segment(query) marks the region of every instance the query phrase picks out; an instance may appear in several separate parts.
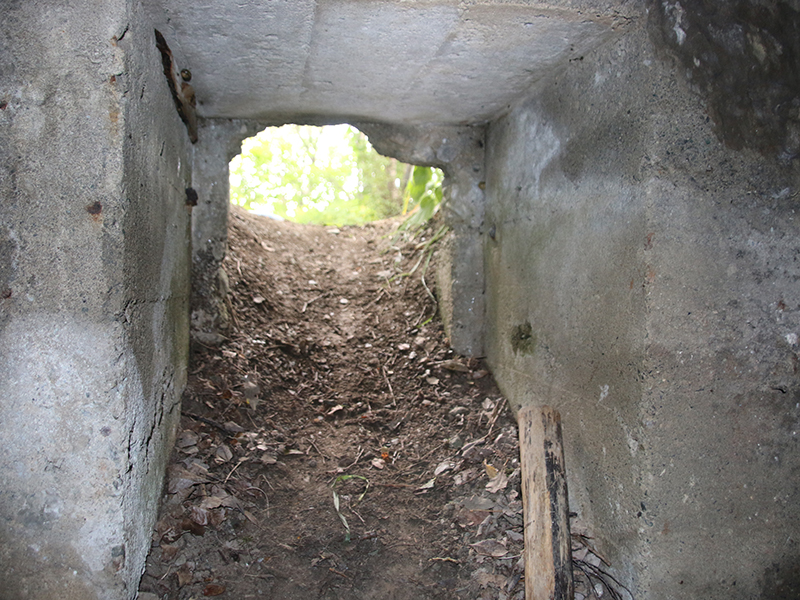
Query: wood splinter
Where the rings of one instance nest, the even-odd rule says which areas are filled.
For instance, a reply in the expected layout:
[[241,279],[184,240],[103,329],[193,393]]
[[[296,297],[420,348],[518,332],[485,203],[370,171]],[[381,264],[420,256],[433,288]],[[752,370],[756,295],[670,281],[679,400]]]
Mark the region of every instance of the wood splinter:
[[518,411],[524,518],[525,600],[573,600],[574,592],[566,476],[563,452],[560,414],[549,406],[525,406]]

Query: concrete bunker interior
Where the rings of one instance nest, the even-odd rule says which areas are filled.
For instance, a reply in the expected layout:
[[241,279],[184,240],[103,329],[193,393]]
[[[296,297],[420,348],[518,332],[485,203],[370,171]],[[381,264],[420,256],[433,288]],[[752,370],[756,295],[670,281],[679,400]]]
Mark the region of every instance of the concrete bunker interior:
[[[624,583],[640,598],[795,598],[800,588],[798,540],[800,392],[797,378],[800,325],[797,200],[800,145],[800,7],[793,1],[710,3],[665,2],[424,0],[404,2],[309,0],[265,3],[114,0],[103,4],[78,0],[65,4],[11,1],[0,8],[0,215],[0,440],[0,574],[2,598],[133,598],[147,549],[186,376],[189,335],[213,342],[224,313],[219,265],[226,251],[227,166],[242,139],[269,124],[350,122],[366,133],[379,151],[410,163],[439,166],[448,173],[449,262],[440,272],[445,317],[454,349],[467,356],[486,356],[505,395],[514,406],[546,402],[562,411],[572,505],[594,524]],[[198,141],[192,144],[166,84],[153,29],[164,34],[179,68],[190,68],[197,102]],[[197,193],[197,206],[187,207],[188,189]]]

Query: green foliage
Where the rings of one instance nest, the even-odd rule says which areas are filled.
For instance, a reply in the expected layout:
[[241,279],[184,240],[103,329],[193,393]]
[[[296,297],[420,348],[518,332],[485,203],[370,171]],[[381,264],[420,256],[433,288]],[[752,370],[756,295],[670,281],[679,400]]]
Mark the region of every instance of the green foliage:
[[441,170],[430,167],[415,166],[411,177],[407,185],[403,213],[405,214],[410,204],[415,207],[408,218],[399,226],[398,231],[414,230],[428,222],[439,209],[443,196],[442,188],[443,176]]
[[394,159],[381,156],[372,148],[364,134],[348,125],[322,128],[292,125],[279,128],[270,128],[243,142],[242,153],[231,161],[231,202],[249,209],[302,223],[330,225],[360,224],[397,215],[401,212],[401,188],[405,166]]

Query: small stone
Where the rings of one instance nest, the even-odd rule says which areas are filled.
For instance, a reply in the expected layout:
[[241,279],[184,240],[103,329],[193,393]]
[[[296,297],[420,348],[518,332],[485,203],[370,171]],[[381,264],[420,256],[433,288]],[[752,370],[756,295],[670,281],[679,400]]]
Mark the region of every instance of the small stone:
[[462,447],[464,442],[458,434],[456,434],[448,440],[448,445],[451,449],[456,450],[460,449]]
[[469,409],[465,407],[461,406],[457,406],[455,407],[449,411],[450,416],[457,416],[465,414],[469,412]]

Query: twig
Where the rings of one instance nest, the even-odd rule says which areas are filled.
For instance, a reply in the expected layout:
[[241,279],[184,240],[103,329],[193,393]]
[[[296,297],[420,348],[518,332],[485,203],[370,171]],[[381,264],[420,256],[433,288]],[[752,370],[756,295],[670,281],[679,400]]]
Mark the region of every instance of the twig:
[[356,458],[353,463],[352,463],[345,468],[348,469],[356,465],[360,459],[364,452],[364,450],[360,445],[359,447],[359,451]]
[[346,579],[350,579],[351,578],[347,575],[331,567],[330,566],[329,571]]
[[[270,516],[270,505],[269,498],[265,492],[260,488],[253,486],[250,487],[246,490],[255,489],[261,492],[264,496],[266,503],[266,509],[267,517],[269,520]],[[269,484],[269,482],[264,477],[265,481]]]
[[325,454],[321,452],[321,451],[317,446],[312,438],[309,439],[311,445],[318,453],[322,458],[324,463],[324,459],[328,458]]
[[230,294],[225,296],[225,302],[227,306],[235,329],[239,329],[239,326],[231,299]]
[[233,473],[242,463],[246,461],[246,457],[242,457],[239,461],[234,468],[230,471],[228,475],[223,482],[223,484],[227,482],[230,478]]
[[365,308],[370,306],[375,303],[379,302],[385,293],[387,293],[385,289],[381,287],[380,293],[368,303],[365,306]]
[[393,404],[396,408],[396,398],[392,388],[391,383],[390,383],[387,375],[385,366],[381,366],[383,367],[381,368],[384,379],[387,384],[388,388],[393,399]]
[[[359,461],[364,452],[363,448],[359,445],[358,453],[356,458],[353,463],[352,463],[346,467],[342,468],[341,472],[343,472],[347,470],[356,465]],[[326,471],[329,473],[340,473],[339,469],[332,471]]]
[[499,416],[501,407],[505,404],[505,398],[503,398],[494,408],[490,416],[488,433],[483,436],[466,444],[462,447],[460,452],[463,455],[470,449],[485,442],[490,436],[494,426]]
[[429,561],[451,562],[456,564],[460,564],[461,563],[457,560],[450,557],[434,557],[429,559]]
[[326,292],[321,295],[314,298],[304,303],[303,307],[300,312],[305,313],[309,305],[319,299],[324,298],[331,295],[333,293],[331,292]]
[[365,521],[358,512],[353,509],[352,506],[349,506],[348,508],[352,514],[353,514],[359,518],[361,520],[362,524],[365,524]]
[[231,434],[220,424],[215,421],[183,411],[181,413],[182,415],[193,419],[207,424],[212,426],[216,428],[227,435]]
[[247,487],[245,491],[256,490],[262,493],[267,501],[268,503],[268,497],[266,493],[260,488],[255,486],[249,486],[251,487]]
[[504,397],[496,406],[491,416],[489,425],[489,429],[485,437],[488,438],[490,437],[495,424],[500,414],[502,408],[505,404],[506,401]]

